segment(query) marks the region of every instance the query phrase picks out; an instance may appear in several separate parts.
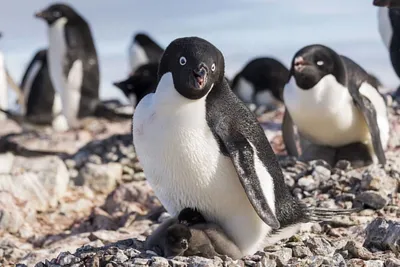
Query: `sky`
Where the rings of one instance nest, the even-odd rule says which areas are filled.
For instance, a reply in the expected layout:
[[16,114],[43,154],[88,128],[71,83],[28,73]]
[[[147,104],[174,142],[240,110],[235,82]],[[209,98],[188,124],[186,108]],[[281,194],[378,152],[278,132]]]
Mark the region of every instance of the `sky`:
[[[377,7],[372,6],[372,0],[213,0],[193,1],[171,0],[166,1],[152,0],[143,1],[135,0],[99,0],[93,1],[72,0],[64,2],[76,9],[87,21],[91,27],[99,57],[101,76],[100,94],[102,99],[118,98],[126,102],[121,92],[111,83],[126,78],[128,70],[128,47],[133,35],[138,32],[148,33],[154,40],[164,47],[176,38],[186,36],[198,36],[206,39],[215,45],[223,52],[226,62],[226,74],[230,78],[254,57],[265,56],[274,57],[288,67],[293,55],[304,46],[317,43],[326,45],[351,58],[365,69],[378,77],[384,85],[391,88],[397,87],[399,81],[391,66],[388,53],[379,35],[377,20]],[[12,0],[3,2],[0,23],[3,36],[0,40],[0,50],[4,53],[7,66],[14,79],[19,83],[29,62],[37,50],[47,47],[47,25],[41,20],[34,18],[34,13],[57,1],[46,0]],[[10,102],[15,97],[11,93]]]

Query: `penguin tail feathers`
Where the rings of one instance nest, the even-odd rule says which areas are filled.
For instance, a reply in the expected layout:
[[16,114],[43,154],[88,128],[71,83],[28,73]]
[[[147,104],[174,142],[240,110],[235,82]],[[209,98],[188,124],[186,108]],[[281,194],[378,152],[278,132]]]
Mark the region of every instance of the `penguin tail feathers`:
[[337,209],[323,208],[319,208],[312,206],[307,206],[306,209],[306,214],[309,220],[312,221],[332,221],[335,217],[340,216],[349,215],[353,213],[359,212],[362,208],[344,209]]
[[95,117],[103,118],[112,121],[119,121],[123,120],[132,119],[133,114],[119,113],[114,110],[109,107],[108,107],[103,103],[99,103],[96,107],[94,114]]

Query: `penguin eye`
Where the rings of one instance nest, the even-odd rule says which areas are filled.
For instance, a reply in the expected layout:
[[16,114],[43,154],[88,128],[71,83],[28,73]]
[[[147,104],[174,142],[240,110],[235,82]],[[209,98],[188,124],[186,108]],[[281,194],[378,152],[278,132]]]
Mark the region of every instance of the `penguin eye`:
[[54,11],[53,14],[54,17],[58,17],[62,15],[61,14],[59,11]]
[[322,66],[324,63],[324,61],[320,60],[316,62],[318,66]]
[[187,61],[185,57],[181,56],[183,57],[180,57],[179,62],[181,66],[182,64],[182,66],[186,64]]
[[127,89],[131,90],[132,88],[133,90],[133,86],[129,84],[128,86],[127,84]]
[[215,64],[216,63],[212,64],[211,68],[212,72],[214,72],[216,68]]

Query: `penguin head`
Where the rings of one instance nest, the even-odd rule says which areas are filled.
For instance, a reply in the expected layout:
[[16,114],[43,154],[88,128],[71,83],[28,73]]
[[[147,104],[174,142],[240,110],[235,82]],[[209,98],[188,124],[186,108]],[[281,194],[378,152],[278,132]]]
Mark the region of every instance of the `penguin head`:
[[165,73],[171,73],[172,75],[174,86],[178,93],[184,97],[193,100],[200,99],[209,93],[213,86],[223,81],[225,64],[223,55],[214,45],[203,39],[196,37],[186,37],[184,38],[179,38],[170,43],[166,49],[160,61],[158,76],[159,80]]
[[190,230],[187,226],[178,223],[168,227],[166,235],[166,245],[174,254],[178,255],[182,253],[188,249],[190,240],[191,240],[192,236]]
[[50,25],[62,18],[65,18],[69,20],[73,20],[77,18],[79,18],[79,16],[74,9],[67,5],[65,4],[57,3],[51,5],[45,9],[36,13],[34,17],[40,18],[44,20]]
[[[129,76],[126,80],[118,82],[112,84],[120,89],[121,89],[125,96],[129,98],[132,94],[136,95],[136,101],[139,102],[144,96],[152,91],[156,88],[157,84],[157,79],[158,63],[150,63],[141,66]],[[134,105],[137,103],[133,103]]]
[[384,7],[393,8],[400,8],[400,0],[374,0],[373,3],[374,6]]
[[319,45],[311,45],[303,48],[296,53],[292,61],[290,73],[295,79],[297,86],[304,90],[312,89],[321,79],[327,75],[334,75],[338,81],[343,77],[344,67],[339,55],[331,49],[325,46]]

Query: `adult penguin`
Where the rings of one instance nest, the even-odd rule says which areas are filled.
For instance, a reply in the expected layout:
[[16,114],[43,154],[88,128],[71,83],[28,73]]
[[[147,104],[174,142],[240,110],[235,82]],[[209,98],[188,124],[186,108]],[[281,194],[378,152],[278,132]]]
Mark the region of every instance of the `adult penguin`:
[[252,254],[264,245],[292,235],[299,229],[299,223],[310,220],[310,210],[290,193],[285,183],[279,164],[265,135],[255,116],[233,92],[224,76],[225,66],[223,55],[215,46],[203,39],[196,37],[187,37],[174,40],[166,49],[160,62],[158,85],[154,93],[147,94],[139,103],[134,114],[133,123],[133,139],[136,151],[149,183],[165,208],[173,216],[177,216],[182,209],[189,208],[197,209],[207,221],[212,221],[221,226],[226,233],[238,247],[243,255]]

